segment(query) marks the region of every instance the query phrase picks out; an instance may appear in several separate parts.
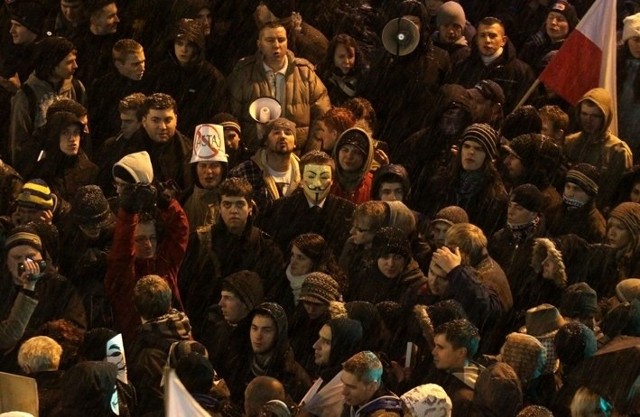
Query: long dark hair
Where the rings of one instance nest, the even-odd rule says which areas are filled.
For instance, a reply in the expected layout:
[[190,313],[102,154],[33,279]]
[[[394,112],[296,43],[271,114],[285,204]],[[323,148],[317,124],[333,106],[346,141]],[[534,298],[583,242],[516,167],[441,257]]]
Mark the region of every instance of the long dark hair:
[[334,57],[336,49],[339,45],[343,45],[346,49],[350,48],[354,48],[355,56],[355,62],[352,71],[354,75],[362,74],[368,67],[368,63],[360,47],[354,38],[345,33],[340,33],[332,38],[329,44],[327,52],[324,61],[320,63],[318,73],[324,76],[330,74],[334,71]]
[[347,281],[344,273],[337,263],[334,254],[324,238],[320,235],[312,233],[298,235],[291,241],[290,248],[294,246],[298,248],[302,253],[313,261],[312,271],[325,273],[331,276],[340,286],[341,291],[343,294],[346,290]]

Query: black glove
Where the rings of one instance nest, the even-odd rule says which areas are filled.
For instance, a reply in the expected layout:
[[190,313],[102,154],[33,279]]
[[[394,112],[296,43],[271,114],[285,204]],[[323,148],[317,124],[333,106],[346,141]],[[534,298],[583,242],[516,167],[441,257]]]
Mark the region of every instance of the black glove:
[[165,182],[156,184],[158,188],[156,206],[161,210],[165,210],[168,208],[171,201],[177,194],[179,188],[173,179]]
[[148,213],[153,212],[156,206],[157,194],[157,190],[155,186],[148,184],[143,185],[138,185],[138,188],[136,192],[137,196],[137,202],[139,209],[139,211]]
[[137,184],[125,184],[122,188],[119,194],[119,199],[120,207],[124,210],[129,213],[137,213],[139,210],[137,203],[136,192],[137,188]]

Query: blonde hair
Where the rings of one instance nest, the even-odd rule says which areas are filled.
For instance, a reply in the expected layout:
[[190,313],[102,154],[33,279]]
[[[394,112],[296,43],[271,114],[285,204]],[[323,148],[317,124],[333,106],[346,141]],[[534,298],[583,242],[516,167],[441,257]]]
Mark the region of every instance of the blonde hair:
[[594,411],[599,411],[599,414],[606,416],[611,416],[612,405],[598,394],[585,387],[581,387],[576,393],[573,398],[570,405],[571,417],[589,417],[594,415]]
[[54,371],[58,369],[63,349],[54,339],[46,336],[36,336],[25,341],[20,348],[18,354],[18,363],[20,367],[25,373],[30,374],[45,371]]

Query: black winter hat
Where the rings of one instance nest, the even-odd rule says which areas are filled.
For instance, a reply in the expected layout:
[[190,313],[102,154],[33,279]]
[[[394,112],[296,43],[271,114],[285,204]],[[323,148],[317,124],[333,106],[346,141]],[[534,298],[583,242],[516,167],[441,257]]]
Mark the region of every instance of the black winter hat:
[[529,211],[539,213],[543,212],[544,204],[544,196],[538,188],[531,184],[523,184],[511,190],[510,201],[515,202]]
[[564,0],[558,0],[550,7],[549,12],[554,12],[558,13],[562,15],[566,18],[569,25],[569,31],[571,31],[575,28],[579,21],[579,19],[575,7],[568,2]]
[[545,139],[539,134],[525,134],[516,137],[510,141],[508,145],[503,145],[502,148],[520,160],[525,168],[529,169],[534,167],[537,157],[538,151],[540,148],[541,142]]
[[508,140],[512,140],[519,136],[526,134],[531,134],[535,133],[540,136],[538,132],[540,132],[542,128],[542,120],[537,109],[529,104],[518,108],[505,117],[500,132],[502,136]]
[[62,37],[57,37],[47,37],[43,39],[36,44],[35,53],[33,62],[35,63],[35,75],[41,79],[47,79],[51,74],[55,67],[68,55],[72,52],[76,51],[76,48],[72,42]]
[[78,353],[82,359],[92,361],[103,361],[106,356],[106,343],[111,339],[117,335],[117,332],[108,328],[95,328],[86,332],[81,346]]
[[586,163],[579,163],[572,167],[567,173],[566,178],[566,182],[570,182],[578,185],[585,193],[594,198],[598,193],[599,189],[600,175],[598,169],[593,165]]
[[383,182],[397,182],[402,185],[403,195],[405,198],[409,195],[410,185],[409,175],[406,169],[401,164],[389,164],[379,168],[375,173],[373,178],[371,195],[373,199],[378,199],[380,188]]
[[264,294],[262,281],[259,275],[253,271],[243,270],[229,275],[223,280],[222,289],[233,293],[246,305],[249,310],[253,309],[262,302]]
[[408,261],[412,257],[410,243],[405,234],[400,229],[393,227],[384,227],[375,232],[372,244],[372,253],[374,253],[377,258],[390,254],[399,254]]
[[357,320],[345,317],[341,317],[330,320],[325,324],[331,328],[332,334],[330,357],[330,366],[338,365],[359,351],[363,335],[363,328],[361,323]]
[[88,185],[79,188],[74,196],[70,213],[76,223],[82,225],[94,225],[101,228],[113,223],[114,217],[107,200],[99,186],[93,185]]
[[494,160],[498,155],[498,150],[499,138],[497,133],[490,125],[483,123],[475,123],[465,129],[462,136],[461,143],[468,141],[472,141],[480,144],[483,148],[489,159]]
[[62,415],[73,417],[90,415],[94,417],[115,416],[111,409],[111,400],[116,391],[117,365],[102,361],[88,361],[78,363],[64,373],[61,383],[62,396],[59,406]]
[[566,317],[577,318],[587,317],[595,315],[598,311],[597,292],[585,282],[580,282],[571,285],[564,289],[559,309],[562,315]]
[[44,7],[40,2],[32,1],[19,0],[8,4],[7,6],[11,14],[11,19],[16,21],[29,30],[37,35],[42,35],[46,16],[46,11]]
[[558,359],[565,365],[572,367],[584,359],[593,356],[597,349],[597,341],[594,332],[581,322],[573,321],[562,326],[555,335],[554,344]]
[[366,157],[369,153],[369,148],[370,138],[367,132],[360,128],[355,127],[346,130],[341,134],[337,142],[338,146],[335,150],[335,154],[337,154],[340,148],[346,145],[352,145]]

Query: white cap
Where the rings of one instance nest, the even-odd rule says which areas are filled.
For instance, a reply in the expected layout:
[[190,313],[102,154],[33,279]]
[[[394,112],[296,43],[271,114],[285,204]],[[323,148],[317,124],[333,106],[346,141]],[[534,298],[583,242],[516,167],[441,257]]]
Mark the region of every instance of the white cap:
[[222,125],[212,124],[202,124],[195,127],[192,156],[189,163],[206,162],[228,162],[225,148],[224,129]]
[[640,36],[640,13],[636,13],[638,14],[631,15],[624,18],[623,22],[624,26],[623,30],[622,41],[625,42],[629,39],[636,36]]

